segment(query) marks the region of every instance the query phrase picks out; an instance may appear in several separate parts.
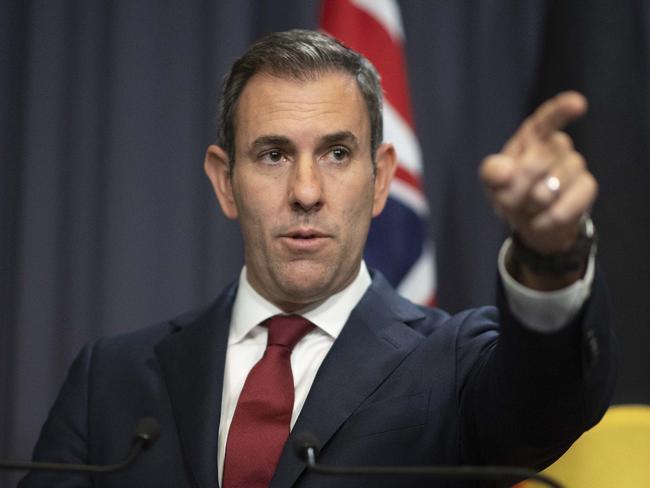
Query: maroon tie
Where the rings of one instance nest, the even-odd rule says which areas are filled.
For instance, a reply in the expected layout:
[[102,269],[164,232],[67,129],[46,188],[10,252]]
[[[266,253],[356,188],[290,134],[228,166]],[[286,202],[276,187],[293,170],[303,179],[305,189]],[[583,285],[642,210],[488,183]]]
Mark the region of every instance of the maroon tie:
[[284,445],[288,437],[294,401],[294,386],[290,360],[292,350],[299,340],[314,327],[307,319],[296,315],[277,315],[260,324],[268,327],[267,347],[263,357],[249,372],[238,401],[228,434],[224,465],[223,488],[266,488],[270,483]]

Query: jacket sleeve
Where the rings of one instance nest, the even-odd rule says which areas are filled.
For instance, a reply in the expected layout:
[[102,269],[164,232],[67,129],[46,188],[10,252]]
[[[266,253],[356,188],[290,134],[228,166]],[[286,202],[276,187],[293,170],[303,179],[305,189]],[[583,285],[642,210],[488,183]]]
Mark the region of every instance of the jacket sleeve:
[[457,364],[459,375],[458,393],[460,400],[464,454],[468,462],[492,464],[512,464],[540,468],[545,467],[558,457],[586,430],[597,423],[609,406],[614,386],[615,370],[607,293],[601,275],[597,271],[591,295],[575,318],[566,327],[551,333],[536,332],[520,323],[510,311],[500,282],[497,301],[498,309],[498,333],[489,341],[476,341],[477,337],[484,336],[469,316],[461,327],[457,341]]

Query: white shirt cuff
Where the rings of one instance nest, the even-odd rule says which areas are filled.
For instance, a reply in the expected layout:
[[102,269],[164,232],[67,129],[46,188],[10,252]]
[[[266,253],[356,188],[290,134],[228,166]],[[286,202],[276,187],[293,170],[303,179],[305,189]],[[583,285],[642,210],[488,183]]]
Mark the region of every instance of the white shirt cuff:
[[565,288],[548,292],[539,291],[528,288],[518,282],[510,275],[505,266],[506,256],[511,244],[512,239],[508,238],[501,247],[498,259],[498,270],[504,285],[505,295],[513,315],[527,327],[537,332],[548,333],[557,331],[569,323],[578,312],[591,293],[595,269],[595,258],[593,253],[590,255],[586,271],[583,277]]

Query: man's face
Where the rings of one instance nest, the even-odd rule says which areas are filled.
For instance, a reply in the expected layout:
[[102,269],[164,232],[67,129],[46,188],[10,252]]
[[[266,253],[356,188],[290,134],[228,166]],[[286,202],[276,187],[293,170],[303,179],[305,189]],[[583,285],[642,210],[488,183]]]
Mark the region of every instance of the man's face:
[[259,293],[286,311],[293,311],[322,300],[341,290],[351,282],[358,272],[371,218],[383,210],[394,168],[394,149],[387,143],[377,150],[376,175],[373,169],[370,145],[370,130],[367,108],[354,78],[344,73],[329,73],[308,81],[284,79],[265,74],[257,74],[249,80],[240,98],[236,114],[235,161],[231,175],[226,154],[218,146],[211,146],[206,156],[206,170],[212,182],[224,212],[228,217],[239,219],[243,237],[248,280]]

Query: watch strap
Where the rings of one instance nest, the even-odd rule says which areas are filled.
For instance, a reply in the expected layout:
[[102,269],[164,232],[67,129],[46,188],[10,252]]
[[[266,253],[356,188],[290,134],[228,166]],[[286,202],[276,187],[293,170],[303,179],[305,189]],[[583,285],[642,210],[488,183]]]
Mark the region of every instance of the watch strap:
[[518,263],[526,265],[532,271],[538,274],[549,275],[560,275],[578,271],[584,268],[590,255],[595,252],[597,243],[597,234],[593,222],[589,216],[585,215],[582,219],[579,233],[574,244],[566,251],[554,253],[541,253],[527,246],[515,231],[512,236],[512,256]]

